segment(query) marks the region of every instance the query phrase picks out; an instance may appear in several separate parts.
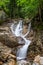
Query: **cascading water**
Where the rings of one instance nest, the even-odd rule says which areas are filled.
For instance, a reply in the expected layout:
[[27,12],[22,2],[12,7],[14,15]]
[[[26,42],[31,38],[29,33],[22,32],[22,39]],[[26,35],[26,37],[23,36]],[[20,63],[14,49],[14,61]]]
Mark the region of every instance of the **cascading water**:
[[[19,53],[17,55],[17,60],[22,60],[26,58],[28,46],[29,46],[31,41],[27,40],[26,39],[25,45],[18,50]],[[27,44],[26,45],[26,43],[27,43]]]
[[22,32],[22,20],[20,20],[20,21],[16,28],[14,33],[17,37],[21,36]]
[[14,35],[18,37],[21,36],[22,32],[22,21],[21,19],[15,30],[14,29],[14,24],[10,25],[12,26],[10,27],[13,34]]
[[20,21],[15,30],[16,31],[13,30],[14,26],[13,28],[14,24],[11,25],[11,29],[13,34],[17,37],[21,37],[25,42],[25,46],[24,44],[19,50],[18,48],[17,55],[17,60],[21,60],[22,58],[22,60],[26,58],[28,46],[30,45],[31,41],[26,39],[25,36],[27,36],[29,34],[31,26],[31,23],[29,23],[29,28],[28,32],[24,35],[22,33],[23,28],[22,27],[22,20],[20,20]]

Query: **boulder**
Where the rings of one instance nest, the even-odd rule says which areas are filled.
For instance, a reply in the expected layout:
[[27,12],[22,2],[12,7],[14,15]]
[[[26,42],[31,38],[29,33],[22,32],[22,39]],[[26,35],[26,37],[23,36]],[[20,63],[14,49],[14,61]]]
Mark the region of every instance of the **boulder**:
[[6,63],[2,64],[4,65],[16,65],[16,61],[13,59],[8,60]]
[[9,31],[9,28],[7,27],[2,26],[2,28],[0,25],[0,31]]
[[11,53],[12,51],[12,49],[6,46],[0,42],[0,65],[16,65],[16,56]]
[[5,61],[11,52],[11,48],[8,47],[4,45],[0,42],[0,59],[4,61]]
[[25,60],[20,60],[22,61],[17,61],[17,65],[31,65],[31,63],[30,62]]
[[28,30],[28,26],[26,25],[24,25],[23,28],[23,34],[25,35],[26,34]]
[[11,34],[4,32],[0,34],[0,42],[1,42],[10,47],[14,47],[18,45],[18,42],[16,37],[15,37]]
[[37,55],[34,60],[34,63],[32,64],[39,65],[43,65],[43,57],[42,57],[39,55]]
[[4,62],[0,61],[0,65],[4,64],[2,63]]
[[[17,37],[12,34],[9,27],[2,27],[4,26],[0,27],[0,42],[1,42],[10,47],[15,47],[21,45],[25,44],[24,43],[23,39],[20,37],[17,38]],[[19,44],[19,40],[23,41],[22,42],[22,43]]]

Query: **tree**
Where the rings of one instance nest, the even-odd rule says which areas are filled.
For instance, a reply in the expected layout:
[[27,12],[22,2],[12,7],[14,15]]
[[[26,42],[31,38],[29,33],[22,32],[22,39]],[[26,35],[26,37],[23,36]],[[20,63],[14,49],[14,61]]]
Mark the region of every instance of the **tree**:
[[10,18],[14,18],[16,16],[17,12],[15,11],[17,11],[16,0],[0,0],[0,5],[1,7],[4,11]]
[[10,0],[0,0],[0,6],[5,12],[6,13],[8,14],[8,10],[9,12],[7,5],[8,7],[9,1]]
[[[43,11],[43,0],[0,0],[0,5],[5,12],[6,14],[7,12],[7,15],[11,18],[15,18],[17,16],[24,18],[34,18],[37,14],[38,13],[42,11],[40,10],[42,9]],[[41,17],[41,13],[40,13],[40,17]],[[40,18],[40,19],[41,19],[42,18]]]
[[17,0],[17,5],[19,9],[20,15],[20,16],[24,18],[29,18],[33,17],[38,13],[39,1],[40,0]]

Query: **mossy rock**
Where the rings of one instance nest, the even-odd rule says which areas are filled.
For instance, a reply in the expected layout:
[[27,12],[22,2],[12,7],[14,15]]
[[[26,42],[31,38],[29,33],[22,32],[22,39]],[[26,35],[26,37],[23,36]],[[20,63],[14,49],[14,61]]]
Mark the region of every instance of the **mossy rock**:
[[4,11],[2,10],[0,10],[0,24],[1,24],[6,21],[7,17],[8,18]]

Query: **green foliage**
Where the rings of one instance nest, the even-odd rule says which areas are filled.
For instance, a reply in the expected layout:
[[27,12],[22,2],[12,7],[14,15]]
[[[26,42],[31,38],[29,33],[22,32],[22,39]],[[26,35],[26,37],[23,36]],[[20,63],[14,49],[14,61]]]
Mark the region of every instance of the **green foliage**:
[[[37,12],[40,19],[40,21],[43,20],[43,0],[0,0],[0,8],[3,9],[4,12],[11,18],[21,17],[24,18],[34,18],[37,14]],[[42,28],[43,25],[38,24],[36,25],[35,26],[33,25],[35,28],[41,28],[42,30],[43,26]],[[40,15],[39,12],[39,8],[40,10]],[[3,20],[0,21],[1,22],[3,22]],[[2,16],[2,18],[3,18],[3,17]],[[42,19],[41,18],[42,16]],[[38,22],[37,21],[37,23],[38,23]],[[41,24],[42,24],[43,23],[41,23]]]
[[2,10],[6,10],[4,11],[7,12],[9,11],[7,7],[9,2],[9,0],[0,0],[0,7],[4,9]]
[[0,5],[1,7],[7,15],[11,18],[16,17],[14,16],[18,13],[17,12],[16,0],[0,0]]
[[5,12],[6,12],[8,16],[12,18],[16,16],[19,16],[23,18],[31,18],[35,16],[38,12],[38,9],[41,4],[42,9],[43,7],[43,0],[0,0],[0,5]]
[[28,18],[26,17],[29,17],[30,18],[35,16],[37,14],[39,5],[39,0],[17,0],[17,5],[19,9],[20,15],[20,16]]
[[0,10],[0,24],[6,21],[7,20],[7,16],[3,10]]

